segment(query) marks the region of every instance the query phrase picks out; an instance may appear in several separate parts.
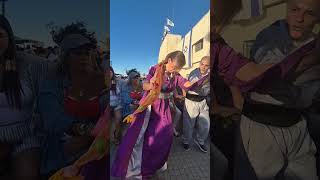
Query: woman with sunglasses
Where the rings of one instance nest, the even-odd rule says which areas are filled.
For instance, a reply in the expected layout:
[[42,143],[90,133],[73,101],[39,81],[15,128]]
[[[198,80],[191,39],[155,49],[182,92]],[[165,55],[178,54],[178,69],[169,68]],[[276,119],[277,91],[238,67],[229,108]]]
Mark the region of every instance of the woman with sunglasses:
[[[59,64],[56,65],[56,71],[50,72],[47,79],[40,88],[39,109],[43,124],[43,132],[44,134],[42,152],[42,173],[48,175],[52,172],[61,168],[69,164],[85,152],[92,142],[93,138],[91,131],[98,119],[106,108],[108,95],[106,90],[105,79],[105,75],[101,67],[97,66],[96,41],[92,33],[87,32],[82,24],[71,24],[57,32],[52,32],[54,41],[59,45],[62,51]],[[99,161],[93,161],[86,165],[83,169],[87,175],[87,166],[90,170],[91,174],[99,174],[98,171],[104,171],[105,162]],[[91,164],[98,164],[96,166]]]
[[140,77],[140,73],[135,69],[132,69],[128,71],[127,70],[128,80],[120,84],[120,92],[122,109],[123,117],[125,117],[130,114],[134,112],[134,110],[138,107],[138,103],[139,101],[142,97],[142,91],[143,93],[142,85]]

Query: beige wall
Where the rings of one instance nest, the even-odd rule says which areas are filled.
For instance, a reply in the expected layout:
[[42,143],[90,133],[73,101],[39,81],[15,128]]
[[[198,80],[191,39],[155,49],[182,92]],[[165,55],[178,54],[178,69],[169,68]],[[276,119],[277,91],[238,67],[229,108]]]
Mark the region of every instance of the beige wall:
[[[192,37],[191,41],[192,47],[191,52],[192,66],[189,68],[184,69],[179,73],[185,76],[189,74],[192,70],[199,67],[199,63],[202,57],[207,56],[210,54],[210,12],[207,12],[203,18],[192,28]],[[197,52],[195,52],[194,44],[196,43],[203,38],[203,49]]]
[[[189,67],[188,65],[188,61],[185,67],[180,71],[180,74],[185,77],[194,69],[198,67],[199,67],[199,62],[203,56],[205,56],[209,55],[210,51],[210,11],[208,11],[195,25],[190,31],[192,31],[191,38],[191,47],[189,47],[191,51],[190,50],[191,63]],[[186,35],[183,36],[175,34],[167,34],[160,47],[159,54],[158,62],[159,62],[164,59],[167,54],[173,51],[178,50],[183,50],[183,42]],[[196,43],[203,38],[203,49],[202,49],[197,52],[195,52],[194,45]],[[185,57],[186,56],[190,56],[189,55],[185,53]],[[186,57],[186,61],[188,58]]]
[[[245,21],[241,21],[235,22],[227,27],[223,33],[222,35],[227,42],[228,42],[230,46],[234,48],[239,52],[244,53],[243,50],[243,42],[247,40],[254,40],[258,32],[266,27],[270,25],[277,20],[285,18],[286,8],[286,4],[282,3],[282,4],[275,6],[272,7],[264,10],[264,14],[263,16],[256,19]],[[275,0],[265,0],[263,5],[266,5],[271,3]]]
[[181,44],[181,39],[182,39],[181,35],[171,34],[167,34],[160,47],[159,54],[158,62],[160,62],[165,59],[166,55],[171,52],[178,50],[181,50],[181,47],[179,47],[179,44]]
[[[284,19],[286,15],[286,3],[282,3],[277,5],[264,9],[264,14],[263,16],[258,18],[245,21],[240,21],[234,22],[226,28],[222,35],[224,38],[229,44],[232,47],[245,55],[247,54],[244,51],[244,41],[250,40],[254,40],[259,32],[266,27],[270,25],[277,20],[282,19]],[[279,0],[264,0],[264,6],[269,6],[276,2],[279,2]],[[315,32],[319,32],[320,28],[319,24],[315,28]]]

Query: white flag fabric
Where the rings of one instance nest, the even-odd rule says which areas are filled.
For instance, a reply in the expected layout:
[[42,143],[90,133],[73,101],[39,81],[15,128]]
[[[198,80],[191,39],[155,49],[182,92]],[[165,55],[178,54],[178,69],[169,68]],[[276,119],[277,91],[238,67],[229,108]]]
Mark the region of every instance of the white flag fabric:
[[164,26],[164,30],[167,32],[170,32],[170,30],[168,26]]
[[174,27],[174,23],[169,19],[167,17],[167,25],[173,27]]
[[184,67],[188,68],[192,67],[191,58],[191,47],[192,49],[191,43],[191,39],[192,33],[190,30],[185,36],[183,44],[183,48],[182,50],[184,54],[186,59],[186,63]]

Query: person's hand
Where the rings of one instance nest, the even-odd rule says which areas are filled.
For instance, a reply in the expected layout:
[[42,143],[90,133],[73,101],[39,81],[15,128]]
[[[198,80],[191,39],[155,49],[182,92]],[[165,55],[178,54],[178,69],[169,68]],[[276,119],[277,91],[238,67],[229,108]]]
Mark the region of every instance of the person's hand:
[[71,178],[78,175],[79,173],[79,168],[73,165],[72,165],[65,167],[63,170],[63,174],[65,178]]
[[301,62],[300,62],[295,71],[298,72],[302,72],[306,69],[310,67],[319,63],[320,57],[320,32],[319,32],[315,40],[316,42],[315,46],[310,53],[305,56]]
[[150,89],[154,89],[156,86],[156,78],[154,77],[152,77],[149,82],[150,82]]
[[313,48],[311,52],[307,57],[309,57],[314,60],[315,59],[317,59],[318,60],[320,56],[320,31],[319,31],[316,37],[315,42],[316,40],[315,44],[316,43],[314,48]]
[[320,31],[319,31],[316,38],[316,45],[313,51],[312,52],[313,56],[314,56],[319,59],[320,55]]
[[184,101],[185,99],[185,97],[181,95],[176,95],[176,99],[180,101]]
[[150,80],[150,83],[153,84],[156,82],[156,79],[154,75]]
[[236,109],[238,108],[227,107],[219,105],[216,104],[215,106],[211,108],[212,110],[211,114],[212,113],[214,115],[218,115],[224,118],[231,117],[234,115],[236,115],[241,114],[240,110]]

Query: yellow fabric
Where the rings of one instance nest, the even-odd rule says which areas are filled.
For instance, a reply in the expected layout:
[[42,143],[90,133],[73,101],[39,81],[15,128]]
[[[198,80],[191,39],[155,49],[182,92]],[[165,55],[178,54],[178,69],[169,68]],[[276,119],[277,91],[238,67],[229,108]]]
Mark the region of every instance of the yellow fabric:
[[163,83],[163,79],[165,68],[164,63],[161,63],[156,66],[156,70],[154,75],[155,79],[155,81],[154,88],[150,90],[148,94],[143,100],[139,102],[139,107],[131,114],[124,119],[124,122],[128,123],[132,123],[135,119],[136,118],[136,114],[143,112],[149,105],[152,105],[159,96],[161,91],[161,88]]
[[[110,112],[108,108],[107,109],[104,114],[99,120],[97,124],[97,127],[94,129],[95,133],[98,133],[94,141],[91,145],[88,151],[77,160],[72,166],[81,167],[91,161],[95,160],[99,160],[103,158],[108,152],[109,131],[110,124],[109,117]],[[76,177],[68,178],[64,177],[64,169],[61,169],[48,179],[51,180],[82,180],[85,178],[84,177],[80,175],[74,176]]]
[[83,176],[79,176],[68,178],[64,177],[64,173],[62,168],[61,170],[60,170],[48,179],[51,180],[84,180],[84,177]]

